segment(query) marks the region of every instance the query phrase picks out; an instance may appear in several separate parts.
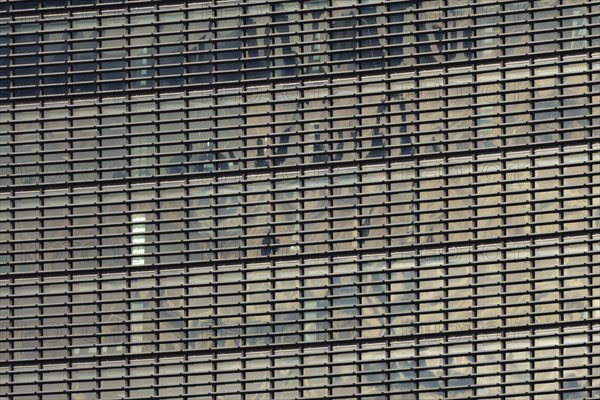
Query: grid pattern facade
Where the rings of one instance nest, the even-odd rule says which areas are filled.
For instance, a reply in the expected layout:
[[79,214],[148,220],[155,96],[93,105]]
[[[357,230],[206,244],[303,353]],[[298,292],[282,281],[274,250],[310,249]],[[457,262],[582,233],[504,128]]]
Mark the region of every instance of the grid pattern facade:
[[382,1],[328,0],[255,2],[221,1],[6,1],[0,3],[0,168],[0,400],[236,400],[351,399],[380,400],[485,399],[556,400],[600,398],[600,1]]

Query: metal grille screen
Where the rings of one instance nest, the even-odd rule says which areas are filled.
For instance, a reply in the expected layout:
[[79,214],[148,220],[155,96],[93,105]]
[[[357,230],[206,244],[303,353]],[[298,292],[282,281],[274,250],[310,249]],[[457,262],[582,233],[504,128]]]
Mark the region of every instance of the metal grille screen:
[[6,1],[0,4],[1,219],[0,286],[0,400],[180,399],[221,400],[363,399],[368,400],[497,399],[555,400],[600,398],[600,1],[377,1],[329,0],[253,2],[225,1]]

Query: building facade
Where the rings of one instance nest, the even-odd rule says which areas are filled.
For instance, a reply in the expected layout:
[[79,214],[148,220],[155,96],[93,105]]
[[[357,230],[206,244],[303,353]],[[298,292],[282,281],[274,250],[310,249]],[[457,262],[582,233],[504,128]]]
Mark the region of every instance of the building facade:
[[474,1],[385,1],[325,0],[260,2],[169,0],[160,1],[8,0],[0,4],[1,219],[0,288],[0,400],[180,399],[223,400],[359,399],[370,400],[499,399],[556,400],[600,398],[600,2],[588,0]]

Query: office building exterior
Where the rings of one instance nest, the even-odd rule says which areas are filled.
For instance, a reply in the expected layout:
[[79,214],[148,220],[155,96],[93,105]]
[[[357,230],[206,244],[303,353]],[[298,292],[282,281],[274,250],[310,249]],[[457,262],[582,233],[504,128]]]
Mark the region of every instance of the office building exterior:
[[0,267],[0,400],[178,399],[215,400],[363,399],[370,400],[481,399],[555,400],[600,398],[600,2],[584,0],[478,1],[377,1],[327,0],[254,2],[224,1],[10,1],[0,3],[1,258]]

